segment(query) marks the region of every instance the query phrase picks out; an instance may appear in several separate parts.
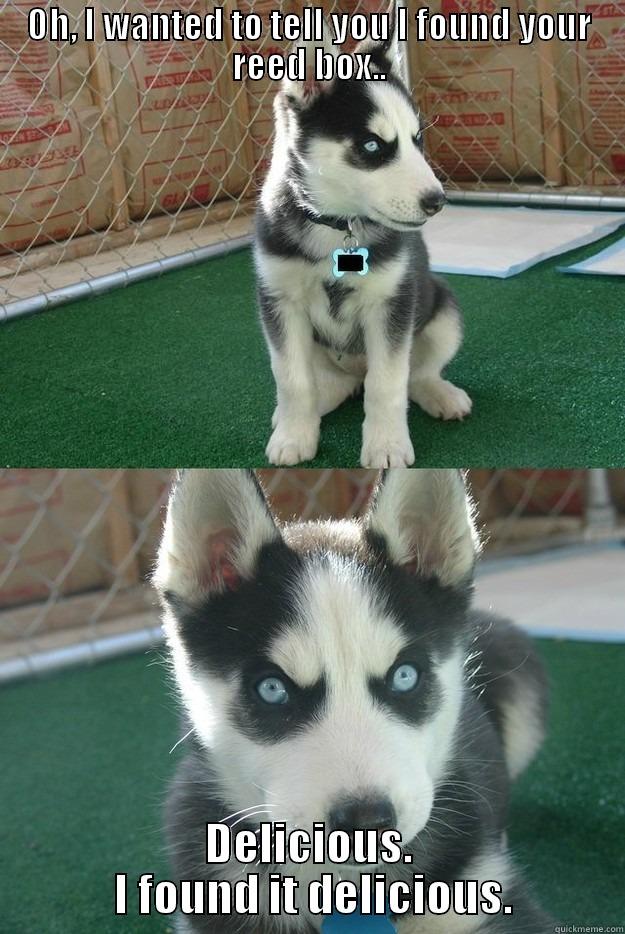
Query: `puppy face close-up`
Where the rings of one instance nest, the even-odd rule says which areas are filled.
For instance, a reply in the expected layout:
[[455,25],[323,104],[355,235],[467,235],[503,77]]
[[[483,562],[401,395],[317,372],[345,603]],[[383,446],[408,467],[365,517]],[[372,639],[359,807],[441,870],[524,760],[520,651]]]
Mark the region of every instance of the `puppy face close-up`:
[[[356,48],[355,53],[371,55],[374,73],[384,77],[377,80],[285,81],[276,101],[276,118],[284,123],[292,167],[299,177],[302,193],[310,208],[320,214],[368,217],[387,227],[402,230],[420,226],[446,203],[442,187],[424,156],[424,121],[402,79],[395,41],[377,42],[367,40]],[[326,39],[326,55],[337,55],[337,49]],[[305,49],[312,62],[315,50],[312,45]]]
[[460,476],[447,471],[393,472],[380,483],[364,520],[277,526],[258,484],[251,474],[234,471],[191,471],[182,476],[172,497],[156,580],[165,598],[167,631],[181,693],[196,734],[210,752],[218,781],[230,790],[232,812],[254,804],[267,809],[268,819],[307,829],[320,820],[330,829],[397,828],[407,843],[428,823],[437,785],[449,756],[462,701],[463,667],[467,654],[465,624],[475,546],[470,511]]

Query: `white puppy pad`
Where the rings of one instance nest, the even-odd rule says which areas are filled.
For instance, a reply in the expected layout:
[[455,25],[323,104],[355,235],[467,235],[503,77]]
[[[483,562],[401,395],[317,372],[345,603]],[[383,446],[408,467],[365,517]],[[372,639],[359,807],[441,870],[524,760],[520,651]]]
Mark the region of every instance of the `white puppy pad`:
[[515,275],[546,259],[593,242],[613,232],[625,222],[625,212],[554,210],[520,207],[498,207],[470,206],[450,204],[423,227],[423,235],[430,254],[432,269],[437,272],[505,278]]
[[560,271],[567,273],[573,273],[603,275],[614,275],[625,276],[625,237],[607,247],[592,257],[567,267],[559,267]]
[[484,561],[476,580],[475,606],[511,618],[533,634],[539,636],[591,641],[625,642],[625,548],[620,544],[566,548],[529,557]]

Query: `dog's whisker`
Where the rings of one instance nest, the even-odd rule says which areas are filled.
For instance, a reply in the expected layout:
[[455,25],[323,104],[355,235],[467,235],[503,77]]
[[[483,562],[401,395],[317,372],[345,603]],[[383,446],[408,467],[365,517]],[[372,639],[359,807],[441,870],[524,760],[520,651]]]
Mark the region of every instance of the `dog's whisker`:
[[259,814],[265,812],[270,813],[269,808],[275,806],[271,804],[260,803],[260,804],[249,806],[238,810],[227,816],[220,818],[220,822],[225,823],[229,822],[233,818],[243,814],[243,819],[248,816],[250,816],[249,812],[258,810]]
[[169,752],[170,756],[175,750],[179,746],[189,737],[193,734],[194,728],[192,727],[188,732],[175,743],[170,750]]
[[272,796],[275,797],[277,796],[275,792],[273,792],[261,785],[255,782],[252,782],[252,785],[262,792]]

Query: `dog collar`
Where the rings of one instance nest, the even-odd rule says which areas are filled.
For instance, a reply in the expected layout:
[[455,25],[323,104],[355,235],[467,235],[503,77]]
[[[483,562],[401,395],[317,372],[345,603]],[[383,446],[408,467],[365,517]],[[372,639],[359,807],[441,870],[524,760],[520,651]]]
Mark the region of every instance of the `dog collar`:
[[305,217],[313,223],[329,227],[345,234],[343,248],[334,250],[331,255],[332,265],[332,272],[335,278],[340,279],[347,273],[355,273],[361,276],[365,275],[369,272],[368,258],[369,252],[367,248],[360,247],[358,240],[353,231],[353,224],[357,217],[338,217],[326,215],[317,215],[307,209],[304,209]]
[[307,209],[303,209],[306,219],[313,223],[329,227],[336,230],[346,233],[351,233],[351,228],[355,218],[351,218],[317,214]]

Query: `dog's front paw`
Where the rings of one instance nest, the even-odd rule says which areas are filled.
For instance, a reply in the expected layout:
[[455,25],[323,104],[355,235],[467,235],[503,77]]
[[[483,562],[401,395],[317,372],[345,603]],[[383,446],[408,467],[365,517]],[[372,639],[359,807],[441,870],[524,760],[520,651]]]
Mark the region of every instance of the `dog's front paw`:
[[413,380],[410,386],[410,398],[432,417],[447,420],[462,420],[472,412],[472,401],[466,392],[452,383],[440,378],[429,379]]
[[366,423],[363,430],[363,441],[361,453],[361,463],[362,467],[379,468],[409,466],[413,464],[415,457],[407,426],[394,430],[389,426],[382,425],[369,428]]
[[269,462],[277,466],[292,466],[313,459],[317,450],[319,435],[319,418],[315,419],[302,419],[298,421],[277,419],[270,439],[266,449],[266,455]]

